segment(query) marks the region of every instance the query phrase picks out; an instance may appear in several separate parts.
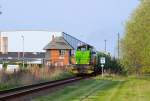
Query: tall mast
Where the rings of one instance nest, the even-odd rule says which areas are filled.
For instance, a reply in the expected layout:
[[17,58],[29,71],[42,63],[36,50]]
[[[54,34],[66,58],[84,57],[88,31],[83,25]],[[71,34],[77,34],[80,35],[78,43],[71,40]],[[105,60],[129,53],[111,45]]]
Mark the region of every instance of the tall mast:
[[120,34],[118,32],[118,60],[120,57]]
[[1,30],[0,33],[0,53],[1,51],[1,46],[2,48],[1,41],[2,39],[1,34]]

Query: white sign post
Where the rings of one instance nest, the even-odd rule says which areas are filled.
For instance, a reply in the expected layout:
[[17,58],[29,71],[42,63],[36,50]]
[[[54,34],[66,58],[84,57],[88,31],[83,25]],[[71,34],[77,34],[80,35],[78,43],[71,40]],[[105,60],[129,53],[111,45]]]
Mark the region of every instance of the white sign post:
[[104,68],[105,61],[105,57],[101,57],[100,61],[102,69],[102,78],[104,73],[103,67]]
[[101,64],[105,64],[105,57],[101,57],[100,62]]

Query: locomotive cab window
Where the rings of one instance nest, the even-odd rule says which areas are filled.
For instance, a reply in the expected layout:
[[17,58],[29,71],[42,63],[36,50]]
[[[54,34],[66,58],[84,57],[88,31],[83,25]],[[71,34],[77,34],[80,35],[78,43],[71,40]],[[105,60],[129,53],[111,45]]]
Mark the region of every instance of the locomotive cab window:
[[86,51],[86,48],[81,48],[81,51]]
[[77,49],[78,50],[82,51],[91,50],[93,49],[93,47],[89,45],[80,45],[82,46],[78,46]]

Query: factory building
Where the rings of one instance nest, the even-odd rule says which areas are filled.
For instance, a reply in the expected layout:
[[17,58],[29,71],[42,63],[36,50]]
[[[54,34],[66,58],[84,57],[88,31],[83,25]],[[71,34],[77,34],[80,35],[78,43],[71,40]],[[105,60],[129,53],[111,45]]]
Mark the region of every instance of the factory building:
[[0,53],[5,54],[9,53],[8,52],[8,37],[2,37],[0,34]]
[[73,48],[72,52],[71,52],[73,56],[75,52],[75,51],[79,45],[88,44],[70,35],[63,32],[62,31],[62,36]]
[[[23,60],[25,64],[39,64],[37,65],[43,64],[45,56],[45,52],[23,52],[25,53],[21,52],[9,52],[6,54],[1,54],[0,52],[0,63],[10,63],[8,62],[13,63],[22,63]],[[24,53],[24,57],[23,55]]]

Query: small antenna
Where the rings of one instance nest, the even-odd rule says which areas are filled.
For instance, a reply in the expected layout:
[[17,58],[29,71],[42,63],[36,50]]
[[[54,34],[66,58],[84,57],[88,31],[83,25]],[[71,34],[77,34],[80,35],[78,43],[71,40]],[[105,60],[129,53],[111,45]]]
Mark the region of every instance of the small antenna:
[[[0,11],[0,16],[2,13],[2,11]],[[1,5],[0,7],[1,9]]]

